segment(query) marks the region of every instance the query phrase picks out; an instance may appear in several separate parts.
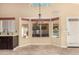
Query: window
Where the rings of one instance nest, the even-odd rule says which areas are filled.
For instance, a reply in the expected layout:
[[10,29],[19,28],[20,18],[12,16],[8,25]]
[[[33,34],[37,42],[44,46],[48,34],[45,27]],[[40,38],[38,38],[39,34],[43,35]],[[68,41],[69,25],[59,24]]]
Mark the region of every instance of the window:
[[0,21],[0,33],[2,33],[3,32],[2,21],[1,19]]
[[38,24],[33,24],[32,30],[33,30],[32,36],[35,37],[40,37],[40,25]]
[[41,30],[42,34],[41,32],[42,37],[45,37],[49,36],[49,28],[48,24],[41,24]]
[[28,25],[26,24],[22,24],[22,37],[24,38],[28,38]]
[[12,35],[15,31],[16,33],[16,27],[15,29],[16,24],[15,26],[15,20],[0,20],[0,33],[8,33],[6,34],[12,33]]
[[32,31],[33,29],[32,37],[48,37],[49,35],[49,25],[47,24],[33,24]]
[[53,37],[59,37],[59,24],[53,24]]
[[40,4],[40,6],[44,6],[42,7],[48,6],[48,3],[37,3],[32,3],[32,6],[35,7],[39,7],[39,5]]

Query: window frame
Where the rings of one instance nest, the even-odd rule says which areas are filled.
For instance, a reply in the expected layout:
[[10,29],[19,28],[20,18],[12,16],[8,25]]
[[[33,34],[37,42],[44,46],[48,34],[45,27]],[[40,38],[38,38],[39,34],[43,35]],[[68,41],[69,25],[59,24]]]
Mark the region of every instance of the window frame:
[[[40,28],[40,35],[39,33],[40,36],[38,37],[49,37],[49,23],[46,24],[47,26],[48,24],[48,36],[43,36],[42,31],[42,26],[43,24],[38,24]],[[32,37],[36,37],[38,36],[33,36],[33,22],[32,24]],[[45,25],[45,24],[44,24],[44,25]]]
[[[22,30],[22,33],[21,34],[22,34],[22,38],[28,38],[29,37],[29,25],[28,24],[22,24],[22,27],[21,30]],[[27,27],[24,29],[24,27]],[[25,30],[27,28],[27,30]],[[24,32],[26,32],[26,34]],[[27,31],[27,32],[26,32]],[[24,36],[25,35],[25,36]]]
[[[0,29],[2,29],[0,32],[0,34],[4,34],[4,33],[8,35],[11,34],[13,35],[13,33],[17,32],[16,25],[15,17],[0,17],[0,22],[1,26]],[[8,27],[11,26],[12,24],[10,26],[9,22],[9,19],[11,22],[11,20],[15,22],[14,24],[15,26],[14,25],[15,29],[14,32],[10,31],[10,29],[14,28],[12,27]],[[2,26],[7,26],[6,29],[8,29],[4,32],[5,27]],[[6,22],[6,25],[3,23]]]
[[[59,26],[59,20],[58,23],[54,23],[57,21],[54,22],[53,20],[53,24],[51,25],[53,25],[52,30],[52,37],[57,38],[59,38],[60,33]],[[58,25],[58,34],[57,35],[53,35],[57,33],[54,33],[54,25]]]

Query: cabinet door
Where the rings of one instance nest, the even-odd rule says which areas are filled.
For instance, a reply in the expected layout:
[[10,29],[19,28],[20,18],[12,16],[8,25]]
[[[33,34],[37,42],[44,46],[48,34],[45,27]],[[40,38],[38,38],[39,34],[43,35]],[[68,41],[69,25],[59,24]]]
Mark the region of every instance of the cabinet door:
[[1,36],[0,43],[0,49],[8,49],[8,44],[7,41],[8,43],[7,38],[3,37],[2,38]]
[[13,45],[12,41],[13,41],[12,37],[0,37],[0,49],[13,49]]
[[13,37],[9,36],[11,37],[8,37],[7,41],[8,40],[7,44],[8,42],[8,49],[13,49]]

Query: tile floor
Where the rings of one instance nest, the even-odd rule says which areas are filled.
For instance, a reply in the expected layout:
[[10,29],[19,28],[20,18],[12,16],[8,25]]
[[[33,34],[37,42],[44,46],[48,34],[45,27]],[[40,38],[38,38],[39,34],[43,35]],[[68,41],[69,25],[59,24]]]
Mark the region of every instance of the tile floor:
[[29,46],[17,48],[14,50],[0,50],[0,55],[78,55],[79,53],[79,48],[62,48],[51,45],[29,45]]

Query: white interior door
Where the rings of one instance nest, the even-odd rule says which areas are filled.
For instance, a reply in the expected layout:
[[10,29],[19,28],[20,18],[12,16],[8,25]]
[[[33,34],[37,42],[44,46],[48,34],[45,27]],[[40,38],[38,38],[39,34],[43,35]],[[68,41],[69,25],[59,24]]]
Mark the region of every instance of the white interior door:
[[67,38],[67,42],[68,46],[79,47],[79,19],[68,19],[67,25],[68,29],[67,27],[68,31]]

